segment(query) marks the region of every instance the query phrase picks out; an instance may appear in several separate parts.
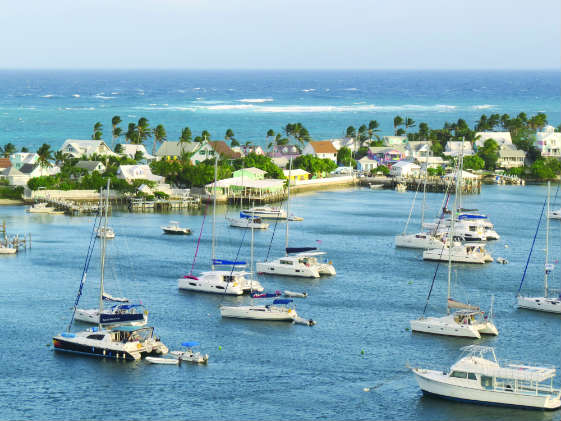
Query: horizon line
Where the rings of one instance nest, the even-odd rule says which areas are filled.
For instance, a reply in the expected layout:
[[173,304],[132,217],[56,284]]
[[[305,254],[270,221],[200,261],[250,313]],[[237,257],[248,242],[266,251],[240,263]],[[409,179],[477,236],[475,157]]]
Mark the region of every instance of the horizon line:
[[198,68],[174,67],[137,67],[133,68],[121,67],[51,67],[0,67],[0,71],[225,71],[309,71],[376,71],[444,71],[542,71],[561,71],[561,67],[525,68],[461,68],[413,68],[409,67],[399,68],[356,68],[322,67],[314,68],[310,67],[300,68],[287,68],[281,67],[277,68],[271,67],[264,68],[242,67],[221,68],[217,67],[202,67]]

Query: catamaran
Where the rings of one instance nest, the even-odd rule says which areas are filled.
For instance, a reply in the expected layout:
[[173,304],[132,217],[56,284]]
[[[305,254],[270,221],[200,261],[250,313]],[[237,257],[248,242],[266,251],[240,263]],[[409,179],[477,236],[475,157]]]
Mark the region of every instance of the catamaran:
[[492,347],[471,345],[461,348],[463,353],[459,360],[446,371],[420,368],[414,367],[412,371],[419,386],[424,394],[455,401],[487,405],[495,405],[528,409],[549,410],[555,410],[561,408],[561,390],[553,388],[553,380],[556,375],[555,367],[533,366],[525,364],[507,362],[500,364]]
[[[526,309],[561,314],[561,297],[560,290],[556,290],[557,294],[554,296],[550,295],[552,291],[549,287],[549,276],[554,269],[554,265],[549,263],[549,235],[550,227],[549,218],[546,218],[546,237],[544,283],[544,296],[524,296],[519,293],[525,279],[526,272],[533,248],[533,243],[518,291],[517,298],[517,307]],[[548,181],[548,189],[546,202],[547,204],[547,211],[546,215],[550,215],[550,184]],[[543,209],[539,220],[535,238],[537,235],[543,214]]]

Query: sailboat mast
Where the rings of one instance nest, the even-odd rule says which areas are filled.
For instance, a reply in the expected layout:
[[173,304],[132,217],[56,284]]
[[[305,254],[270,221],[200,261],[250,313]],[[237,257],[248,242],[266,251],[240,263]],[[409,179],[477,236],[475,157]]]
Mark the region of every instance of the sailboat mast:
[[[287,212],[285,238],[285,252],[288,247],[289,227],[289,214],[290,192],[291,176],[292,166],[292,157],[290,158],[289,167],[288,187],[287,202],[287,207],[286,205]],[[288,255],[287,251],[285,255]]]
[[[104,210],[104,227],[101,233],[101,258],[100,281],[100,285],[99,308],[99,328],[102,329],[101,319],[103,308],[104,281],[105,253],[106,255],[106,237],[108,225],[107,218],[108,213],[109,191],[109,185],[110,181],[108,179],[107,183],[106,196],[106,200]],[[102,197],[102,192],[100,192],[100,196]]]
[[[451,220],[450,235],[448,247],[449,247],[448,260],[448,279],[447,302],[447,315],[450,311],[448,305],[448,301],[451,297],[451,279],[452,257],[452,249],[454,242],[455,221],[457,206],[459,186],[459,182],[461,175],[460,170],[461,166],[460,162],[463,161],[463,155],[461,151],[459,159],[461,160],[458,162],[455,185],[455,189],[454,202],[451,214]],[[462,146],[463,149],[463,143]]]
[[216,211],[216,194],[217,174],[218,152],[215,151],[215,158],[214,173],[213,196],[213,212],[212,231],[211,262],[211,269],[214,270],[215,268],[214,262],[215,260],[215,233]]
[[254,271],[254,222],[255,224],[253,217],[250,221],[251,227],[251,237],[250,258],[250,266],[251,286],[251,290],[253,293],[253,277],[255,272]]
[[547,207],[546,212],[547,210],[546,217],[546,238],[545,259],[544,282],[544,297],[548,298],[548,266],[549,244],[549,239],[550,217],[550,183],[548,180],[547,191]]
[[426,200],[426,188],[428,176],[428,156],[425,162],[425,176],[423,190],[423,199],[421,213],[421,224],[420,231],[423,232],[424,217]]

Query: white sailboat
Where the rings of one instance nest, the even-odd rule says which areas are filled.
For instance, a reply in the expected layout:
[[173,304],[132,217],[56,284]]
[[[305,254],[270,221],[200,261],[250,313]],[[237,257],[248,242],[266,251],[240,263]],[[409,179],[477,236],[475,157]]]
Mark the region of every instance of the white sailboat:
[[[269,226],[269,224],[263,222],[259,216],[253,215],[249,215],[241,211],[238,217],[228,217],[226,218],[230,226],[238,228],[251,229],[267,229]],[[243,193],[240,201],[240,207],[244,208],[243,207]],[[242,172],[242,186],[243,184],[243,170]]]
[[[452,246],[445,249],[444,245],[439,251],[441,260],[444,252],[448,255],[448,269],[447,310],[447,315],[440,317],[425,317],[426,305],[422,316],[418,319],[410,321],[411,331],[418,332],[459,337],[480,338],[482,334],[498,335],[498,331],[492,321],[490,317],[485,317],[485,313],[469,305],[451,299],[451,272],[453,259]],[[455,215],[452,215],[452,222],[450,231],[454,232],[454,223]],[[457,198],[456,193],[454,203],[453,214],[455,213]],[[459,309],[450,314],[450,308]],[[456,191],[458,191],[458,178],[456,181]],[[427,299],[427,305],[430,296]]]
[[[234,270],[235,267],[245,265],[245,262],[215,259],[215,233],[216,211],[216,190],[217,176],[218,154],[215,159],[214,174],[213,201],[212,239],[211,258],[211,271],[202,272],[199,276],[195,276],[190,273],[178,279],[178,288],[182,290],[229,295],[241,295],[255,291],[262,292],[264,289],[260,283],[244,277],[250,273],[244,271]],[[233,270],[215,270],[215,266],[231,266]],[[197,252],[198,248],[199,243],[197,243]]]
[[462,402],[489,405],[496,405],[517,408],[545,410],[554,410],[561,407],[561,390],[553,388],[553,380],[556,375],[556,369],[552,367],[540,367],[517,363],[506,363],[500,364],[492,347],[471,345],[461,348],[463,353],[460,359],[448,370],[441,370],[427,369],[415,367],[411,369],[419,386],[425,395]]
[[[259,262],[255,265],[257,273],[299,277],[318,278],[322,275],[335,275],[336,271],[331,261],[320,262],[318,257],[326,254],[325,252],[319,251],[314,247],[306,247],[288,248],[289,228],[289,219],[286,223],[285,240],[285,256],[271,261]],[[290,164],[288,187],[287,208],[287,214],[288,214],[290,199],[290,174],[292,167],[292,158]]]
[[[517,304],[518,308],[561,314],[561,297],[559,289],[556,296],[550,296],[551,292],[548,283],[550,274],[555,266],[549,263],[549,232],[550,226],[549,221],[550,217],[546,219],[546,238],[545,259],[544,282],[544,295],[540,297],[536,296],[524,296],[519,293],[523,283],[526,271],[524,272],[524,276],[519,289],[517,297]],[[547,204],[547,211],[546,215],[550,215],[550,184],[548,181]]]

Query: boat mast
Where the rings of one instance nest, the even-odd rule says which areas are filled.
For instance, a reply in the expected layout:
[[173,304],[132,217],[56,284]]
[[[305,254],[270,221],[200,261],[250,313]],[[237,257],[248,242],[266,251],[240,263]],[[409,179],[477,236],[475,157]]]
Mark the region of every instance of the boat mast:
[[288,247],[289,225],[289,214],[290,192],[291,176],[292,166],[292,157],[290,158],[289,169],[288,185],[287,204],[286,208],[287,210],[286,221],[285,242],[285,250],[286,256],[288,256],[288,254],[286,250]]
[[545,259],[544,282],[544,298],[548,298],[548,266],[549,244],[549,238],[550,216],[550,181],[548,181],[547,190],[547,207],[546,212],[547,210],[546,216],[547,214],[546,221],[546,238]]
[[214,262],[215,260],[215,232],[216,210],[216,195],[217,173],[218,153],[219,152],[215,151],[215,157],[214,174],[213,197],[213,212],[212,231],[211,262],[211,269],[214,270],[215,268]]
[[[107,185],[106,196],[106,200],[104,209],[105,217],[104,221],[104,225],[103,229],[101,233],[101,264],[100,285],[99,308],[99,329],[102,329],[101,319],[103,308],[104,281],[105,254],[106,252],[106,237],[108,225],[107,220],[108,211],[109,193],[109,187],[110,181],[108,178]],[[102,196],[102,190],[99,195]]]
[[253,217],[251,220],[250,218],[251,230],[251,237],[250,258],[250,271],[251,283],[250,288],[251,286],[251,292],[253,292],[253,277],[255,272],[254,271],[254,224],[255,222]]
[[425,166],[425,176],[423,190],[423,199],[421,213],[421,224],[420,231],[423,232],[424,217],[426,200],[426,188],[428,176],[428,157],[426,157]]
[[454,242],[455,221],[457,206],[458,194],[459,188],[460,183],[459,182],[461,175],[460,169],[461,167],[461,163],[463,160],[463,140],[462,143],[462,152],[460,152],[459,160],[457,168],[458,169],[456,174],[455,189],[454,202],[451,214],[451,219],[450,236],[448,245],[449,249],[448,254],[448,279],[447,302],[447,314],[449,314],[450,310],[448,305],[448,301],[451,297],[451,279],[452,257],[452,250]]

